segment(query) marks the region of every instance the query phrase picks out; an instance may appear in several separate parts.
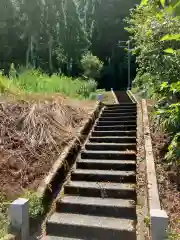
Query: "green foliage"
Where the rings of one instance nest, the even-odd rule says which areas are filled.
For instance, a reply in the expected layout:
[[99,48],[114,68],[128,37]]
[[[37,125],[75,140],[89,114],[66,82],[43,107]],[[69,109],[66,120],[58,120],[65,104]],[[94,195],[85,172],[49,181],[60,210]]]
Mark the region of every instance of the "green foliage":
[[29,199],[29,215],[31,218],[35,218],[41,216],[44,212],[44,208],[42,203],[42,199],[38,197],[36,192],[31,191],[27,190],[25,190],[25,192],[23,194],[23,198],[25,198]]
[[101,71],[103,67],[103,62],[99,60],[97,56],[95,56],[90,52],[85,53],[82,57],[81,62],[81,64],[82,68],[84,72],[84,74],[86,77],[95,79],[95,78],[99,77]]
[[5,235],[7,233],[8,227],[8,221],[7,212],[7,208],[9,204],[10,203],[6,201],[5,196],[3,196],[0,192],[0,239],[2,239]]
[[180,239],[180,233],[176,232],[168,232],[168,239],[171,240],[176,240]]
[[[0,57],[0,69],[8,76],[10,65],[13,61],[16,70],[20,64],[25,67],[32,66],[50,74],[55,73],[60,73],[67,76],[82,76],[82,71],[80,64],[82,55],[91,50],[93,54],[103,61],[106,66],[106,75],[114,79],[119,79],[120,74],[123,81],[117,81],[116,85],[126,85],[126,79],[122,75],[128,75],[124,70],[123,57],[127,53],[123,50],[118,47],[118,40],[127,40],[127,35],[124,29],[123,22],[123,18],[129,14],[129,10],[138,0],[132,1],[106,0],[106,2],[99,0],[8,0],[1,0],[0,3]],[[106,86],[113,87],[107,81]],[[105,81],[101,83],[104,85]]]
[[[11,80],[2,77],[2,81],[0,77],[0,88],[2,92],[5,92],[7,88],[9,93],[12,89],[21,89],[22,92],[39,93],[62,93],[69,97],[76,98],[84,99],[89,98],[91,93],[96,91],[97,86],[97,82],[94,80],[85,80],[81,78],[74,78],[61,75],[61,76],[55,74],[50,77],[46,74],[42,73],[40,70],[36,69],[21,69],[21,71],[18,77],[12,78],[11,76]],[[15,90],[13,91],[16,92]]]
[[138,71],[137,76],[133,84],[134,87],[140,91],[145,93],[146,97],[150,98],[154,97],[157,102],[154,112],[154,120],[157,125],[157,128],[161,128],[165,131],[169,133],[171,140],[166,157],[167,161],[179,163],[180,155],[179,146],[180,124],[180,59],[180,15],[177,10],[180,1],[175,1],[167,3],[163,0],[146,1],[142,0],[141,4],[131,11],[131,15],[129,19],[127,19],[128,26],[127,30],[131,35],[134,46],[131,52],[135,55],[138,66]]

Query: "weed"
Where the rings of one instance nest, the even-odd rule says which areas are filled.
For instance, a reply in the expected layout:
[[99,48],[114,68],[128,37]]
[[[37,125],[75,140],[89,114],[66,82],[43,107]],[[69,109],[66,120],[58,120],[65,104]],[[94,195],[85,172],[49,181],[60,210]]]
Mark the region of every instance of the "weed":
[[23,91],[33,93],[62,93],[67,96],[70,97],[84,99],[89,99],[91,93],[96,91],[97,85],[96,81],[91,79],[89,80],[85,80],[81,78],[79,78],[73,79],[72,77],[68,77],[63,75],[60,76],[55,74],[50,77],[46,74],[42,73],[38,70],[32,69],[24,69],[26,70],[22,70],[18,77],[11,77],[11,81],[17,88],[21,88]]
[[149,216],[145,216],[144,218],[144,222],[147,228],[148,227],[150,226],[150,220]]
[[8,220],[7,211],[7,207],[9,204],[9,202],[7,202],[5,196],[1,194],[0,197],[0,239],[1,239],[6,235],[8,228]]
[[35,218],[41,216],[44,212],[44,208],[42,203],[42,199],[41,198],[37,196],[36,192],[31,191],[27,190],[25,190],[22,197],[25,198],[29,199],[29,214],[30,218]]

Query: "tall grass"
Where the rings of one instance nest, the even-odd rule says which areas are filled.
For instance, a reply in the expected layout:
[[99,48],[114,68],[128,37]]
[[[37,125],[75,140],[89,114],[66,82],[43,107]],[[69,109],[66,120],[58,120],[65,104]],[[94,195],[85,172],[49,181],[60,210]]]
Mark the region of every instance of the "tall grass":
[[72,77],[53,75],[50,77],[47,75],[42,73],[38,70],[26,69],[21,72],[18,77],[11,76],[10,80],[13,84],[16,87],[21,89],[26,92],[35,93],[62,93],[69,97],[84,99],[85,98],[86,99],[90,98],[91,94],[94,92],[96,92],[97,84],[95,80],[86,80],[79,78],[73,79]]

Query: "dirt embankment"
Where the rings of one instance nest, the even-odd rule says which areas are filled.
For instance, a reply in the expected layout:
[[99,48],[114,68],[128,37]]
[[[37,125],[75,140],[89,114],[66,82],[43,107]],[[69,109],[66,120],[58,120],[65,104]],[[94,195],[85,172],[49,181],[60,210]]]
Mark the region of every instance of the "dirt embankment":
[[82,124],[83,120],[87,118],[89,113],[91,112],[95,104],[94,102],[78,101],[69,100],[65,98],[56,96],[54,99],[53,97],[39,100],[35,99],[18,100],[6,99],[1,98],[0,105],[0,194],[4,194],[7,199],[12,199],[19,195],[25,189],[36,189],[40,182],[45,176],[50,169],[53,163],[61,153],[64,147],[76,136],[76,132]]
[[[169,140],[168,134],[161,132],[155,127],[151,118],[150,116],[151,132],[153,150],[156,166],[157,179],[158,183],[159,190],[161,203],[163,209],[165,209],[169,217],[169,230],[171,233],[171,239],[175,240],[176,239],[180,239],[180,193],[177,189],[177,173],[176,168],[167,164],[164,158],[167,151],[168,144]],[[149,102],[149,113],[151,110],[151,105]]]

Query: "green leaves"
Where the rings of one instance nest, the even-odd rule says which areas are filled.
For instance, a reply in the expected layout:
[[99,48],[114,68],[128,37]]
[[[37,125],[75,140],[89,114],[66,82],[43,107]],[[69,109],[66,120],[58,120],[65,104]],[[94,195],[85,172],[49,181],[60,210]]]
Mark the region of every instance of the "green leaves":
[[165,0],[160,0],[161,3],[164,8],[165,6]]
[[161,38],[160,41],[168,41],[175,40],[179,41],[180,39],[180,34],[167,34]]
[[141,0],[140,6],[143,6],[148,4],[148,0]]
[[172,48],[168,48],[164,50],[165,53],[174,54],[175,54],[175,52]]

